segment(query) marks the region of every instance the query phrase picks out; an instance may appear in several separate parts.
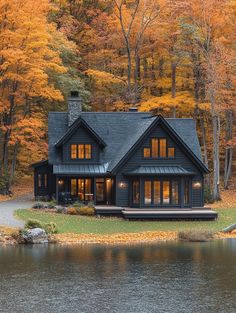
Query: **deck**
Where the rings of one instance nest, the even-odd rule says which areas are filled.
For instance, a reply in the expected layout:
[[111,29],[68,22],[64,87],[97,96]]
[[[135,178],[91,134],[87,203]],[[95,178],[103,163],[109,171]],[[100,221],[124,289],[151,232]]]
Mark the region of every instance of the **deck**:
[[126,219],[151,219],[162,220],[179,219],[183,219],[190,220],[188,219],[210,220],[214,220],[218,218],[218,213],[214,211],[207,207],[195,208],[157,208],[159,209],[142,208],[138,209],[134,208],[127,208],[115,206],[95,206],[96,214],[99,215],[110,215],[122,216]]

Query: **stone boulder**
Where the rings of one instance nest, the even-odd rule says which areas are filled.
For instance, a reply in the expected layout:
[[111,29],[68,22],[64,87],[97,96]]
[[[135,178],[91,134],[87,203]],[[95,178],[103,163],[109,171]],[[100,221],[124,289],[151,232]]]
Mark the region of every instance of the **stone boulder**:
[[48,243],[48,237],[44,229],[40,228],[34,228],[24,231],[24,232],[22,236],[26,243],[35,244]]

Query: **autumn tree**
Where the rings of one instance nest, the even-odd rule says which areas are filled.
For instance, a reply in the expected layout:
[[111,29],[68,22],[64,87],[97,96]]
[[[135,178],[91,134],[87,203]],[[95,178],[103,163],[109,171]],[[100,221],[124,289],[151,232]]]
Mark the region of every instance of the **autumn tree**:
[[[0,181],[5,182],[1,184],[1,192],[8,192],[11,183],[13,178],[16,160],[21,144],[21,138],[19,128],[23,129],[29,123],[28,119],[36,106],[38,106],[43,99],[46,101],[63,100],[61,92],[55,88],[53,81],[49,79],[52,73],[56,73],[61,74],[66,72],[66,68],[63,65],[55,42],[53,39],[57,32],[54,25],[48,22],[48,13],[52,9],[48,0],[43,0],[39,2],[32,0],[0,0],[0,72],[1,74],[0,87],[1,98],[0,103]],[[69,50],[73,48],[64,38],[64,45],[67,45]]]

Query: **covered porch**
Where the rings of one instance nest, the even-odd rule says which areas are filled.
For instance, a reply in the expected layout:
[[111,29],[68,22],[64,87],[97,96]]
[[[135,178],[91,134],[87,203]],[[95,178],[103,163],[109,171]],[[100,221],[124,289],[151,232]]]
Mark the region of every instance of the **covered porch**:
[[58,166],[54,166],[53,170],[56,177],[56,199],[58,203],[73,203],[77,201],[87,204],[87,203],[92,202],[95,204],[104,205],[115,205],[115,178],[107,175],[105,165],[60,165]]

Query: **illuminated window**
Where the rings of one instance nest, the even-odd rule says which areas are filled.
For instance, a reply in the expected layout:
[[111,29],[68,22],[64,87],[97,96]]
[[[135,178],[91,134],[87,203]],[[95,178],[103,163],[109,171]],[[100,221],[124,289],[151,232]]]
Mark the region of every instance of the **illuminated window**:
[[75,179],[71,179],[71,195],[76,196],[77,190],[76,192],[76,188],[77,180]]
[[38,187],[41,188],[42,186],[42,175],[40,174],[38,174]]
[[174,158],[175,156],[175,148],[173,147],[169,147],[168,150],[168,157],[170,158]]
[[175,205],[179,204],[179,182],[177,181],[172,181],[172,204]]
[[79,144],[78,147],[78,158],[80,159],[84,159],[85,157],[84,149],[84,145],[83,144]]
[[169,204],[170,202],[170,182],[168,181],[163,181],[163,204]]
[[187,178],[184,182],[184,203],[185,207],[187,204],[188,206],[190,202],[189,191],[189,181]]
[[134,204],[138,205],[140,201],[140,187],[138,179],[137,181],[133,181],[133,204]]
[[85,179],[84,187],[85,185],[84,193],[84,197],[85,201],[90,201],[91,199],[92,201],[91,196],[93,196],[91,192],[92,190],[92,183],[91,179]]
[[46,187],[47,189],[48,183],[48,179],[47,174],[44,174],[44,187]]
[[166,139],[163,138],[159,140],[160,146],[160,150],[159,157],[164,158],[166,158],[166,150],[167,146],[166,143]]
[[85,158],[87,159],[91,159],[91,145],[90,144],[86,144],[85,147]]
[[143,154],[145,158],[150,158],[151,154],[150,152],[150,148],[144,148],[143,150]]
[[76,159],[77,157],[77,145],[76,144],[72,144],[71,147],[71,159]]
[[154,181],[153,189],[154,193],[154,203],[155,205],[159,205],[161,202],[161,186],[160,181]]
[[152,148],[152,156],[153,158],[157,158],[158,156],[158,140],[157,138],[153,138],[151,142]]
[[144,188],[144,203],[147,204],[151,204],[152,200],[152,185],[151,181],[145,181]]

